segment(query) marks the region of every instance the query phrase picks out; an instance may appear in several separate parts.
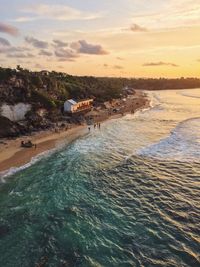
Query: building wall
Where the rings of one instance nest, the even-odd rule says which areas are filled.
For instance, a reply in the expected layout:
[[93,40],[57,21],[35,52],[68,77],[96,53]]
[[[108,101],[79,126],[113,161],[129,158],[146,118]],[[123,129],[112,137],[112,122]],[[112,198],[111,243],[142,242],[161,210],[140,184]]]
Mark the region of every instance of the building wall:
[[67,101],[64,103],[64,111],[67,112],[72,112],[72,107],[73,105]]
[[94,100],[84,100],[86,101],[81,101],[75,104],[74,105],[70,103],[67,100],[64,104],[64,111],[67,112],[75,112],[82,108],[84,109],[84,107],[86,108],[90,107],[93,101]]

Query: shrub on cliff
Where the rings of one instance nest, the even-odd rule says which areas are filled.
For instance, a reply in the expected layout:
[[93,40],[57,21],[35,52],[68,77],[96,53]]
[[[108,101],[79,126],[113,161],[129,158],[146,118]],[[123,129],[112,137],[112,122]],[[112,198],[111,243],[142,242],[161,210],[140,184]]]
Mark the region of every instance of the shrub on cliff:
[[56,108],[56,104],[54,100],[53,100],[46,94],[42,92],[34,90],[32,90],[32,101],[49,110],[49,109],[53,109]]

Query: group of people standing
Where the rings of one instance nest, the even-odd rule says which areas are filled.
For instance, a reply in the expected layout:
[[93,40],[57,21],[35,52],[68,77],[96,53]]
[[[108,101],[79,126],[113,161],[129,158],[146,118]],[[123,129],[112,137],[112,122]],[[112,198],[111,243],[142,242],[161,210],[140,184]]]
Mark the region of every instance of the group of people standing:
[[94,129],[98,128],[99,130],[101,128],[101,124],[98,122],[96,123],[94,123]]
[[[94,123],[94,129],[99,128],[97,129],[101,129],[101,125],[98,121],[97,123]],[[90,133],[91,128],[90,125],[88,128],[88,129]]]

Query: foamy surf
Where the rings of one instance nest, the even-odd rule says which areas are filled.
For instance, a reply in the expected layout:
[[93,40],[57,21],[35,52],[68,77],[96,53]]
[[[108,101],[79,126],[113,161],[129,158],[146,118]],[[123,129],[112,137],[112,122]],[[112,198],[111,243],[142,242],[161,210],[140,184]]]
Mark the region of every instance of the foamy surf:
[[[48,266],[58,266],[62,265],[77,266],[129,266],[199,266],[199,229],[200,215],[199,211],[200,165],[196,155],[196,162],[183,162],[177,161],[175,155],[171,161],[165,160],[175,154],[174,150],[178,149],[182,154],[186,149],[194,154],[195,146],[198,153],[200,116],[199,112],[200,100],[181,96],[177,91],[170,92],[156,92],[161,100],[161,108],[156,108],[110,121],[104,123],[100,131],[92,127],[90,133],[60,151],[36,164],[28,170],[13,175],[9,182],[0,186],[0,231],[2,236],[0,244],[0,260],[3,266],[30,266],[48,258]],[[143,149],[146,155],[134,156]],[[31,249],[26,250],[27,243]],[[149,157],[150,152],[155,158]]]
[[200,117],[196,118],[188,119],[184,121],[179,123],[176,128],[172,130],[170,136],[161,140],[157,143],[151,145],[147,147],[140,149],[137,153],[138,155],[143,156],[151,157],[164,160],[164,159],[168,160],[191,161],[195,161],[200,160]]
[[62,146],[58,146],[58,147],[45,151],[41,153],[36,156],[31,158],[31,160],[27,163],[19,167],[13,167],[5,171],[1,172],[0,173],[0,182],[4,183],[6,182],[6,178],[11,176],[21,171],[30,167],[35,164],[39,161],[50,156],[57,151],[62,148]]
[[[66,147],[72,142],[73,142],[78,139],[78,135],[76,138],[72,138],[71,140],[66,139],[60,140],[57,141],[55,147],[53,148],[40,153],[37,155],[31,158],[31,160],[27,163],[21,166],[17,167],[13,167],[5,171],[1,172],[0,173],[0,182],[4,183],[7,181],[4,179],[15,174],[16,173],[28,168],[35,164],[41,160],[45,158],[49,157],[56,152],[61,150]],[[83,137],[83,133],[80,134],[80,140],[82,135]],[[85,133],[84,134],[85,136]]]

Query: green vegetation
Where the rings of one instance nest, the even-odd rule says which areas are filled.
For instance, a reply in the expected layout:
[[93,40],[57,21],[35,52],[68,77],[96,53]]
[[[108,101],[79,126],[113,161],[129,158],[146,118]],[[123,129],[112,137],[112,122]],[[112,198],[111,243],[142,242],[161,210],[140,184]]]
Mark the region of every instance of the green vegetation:
[[17,66],[17,69],[4,68],[0,68],[0,101],[15,103],[20,101],[24,101],[30,103],[49,109],[49,110],[61,107],[64,101],[69,98],[73,98],[77,100],[87,98],[94,98],[97,102],[101,103],[101,102],[121,97],[123,93],[123,88],[126,86],[136,89],[155,90],[192,88],[196,88],[200,87],[200,79],[194,78],[166,79],[162,78],[158,79],[138,79],[134,78],[130,79],[122,78],[103,78],[84,76],[85,77],[74,76],[59,72],[51,71],[53,72],[32,72]]

